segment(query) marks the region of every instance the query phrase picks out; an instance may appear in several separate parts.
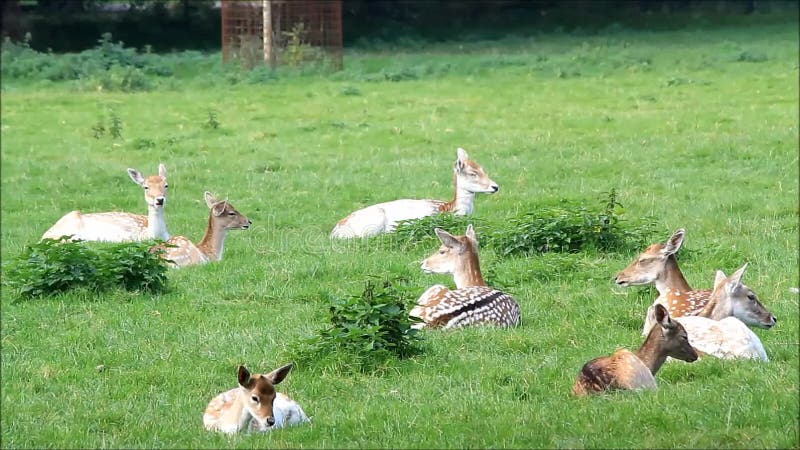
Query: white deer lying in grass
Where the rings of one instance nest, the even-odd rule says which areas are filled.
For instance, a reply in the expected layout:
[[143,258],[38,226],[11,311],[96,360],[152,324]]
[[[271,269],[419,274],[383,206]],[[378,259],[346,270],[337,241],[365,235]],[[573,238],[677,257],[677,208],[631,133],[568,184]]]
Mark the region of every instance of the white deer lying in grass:
[[698,354],[692,346],[694,344],[684,328],[676,319],[671,319],[666,309],[658,303],[654,308],[655,323],[641,347],[634,353],[626,349],[620,349],[610,356],[599,357],[589,361],[582,368],[572,389],[573,394],[580,396],[618,389],[626,390],[649,389],[658,388],[654,377],[668,356],[691,362],[698,360]]
[[167,241],[168,246],[159,245],[154,248],[163,248],[164,252],[162,257],[172,262],[174,266],[181,267],[221,260],[223,252],[225,239],[227,230],[236,229],[248,229],[253,222],[241,214],[227,201],[218,201],[210,192],[206,191],[203,196],[210,210],[208,221],[203,238],[196,244],[184,236],[174,236]]
[[393,231],[399,221],[422,218],[443,212],[451,212],[457,215],[463,215],[472,214],[474,207],[474,198],[476,193],[494,193],[499,190],[499,186],[491,180],[480,165],[468,158],[467,152],[458,147],[457,152],[457,159],[454,166],[454,197],[451,201],[403,199],[372,205],[356,211],[339,221],[332,231],[330,238],[341,238],[366,237]]
[[123,212],[109,212],[84,214],[76,210],[70,212],[63,216],[49,229],[43,234],[42,238],[58,239],[62,236],[71,236],[75,239],[90,241],[105,241],[112,242],[135,241],[150,239],[169,239],[164,216],[164,209],[167,191],[166,169],[164,164],[159,164],[159,174],[145,178],[135,169],[127,169],[130,178],[144,190],[144,197],[148,210],[148,216]]
[[500,291],[487,286],[482,277],[478,257],[478,243],[473,227],[469,225],[464,236],[454,236],[439,228],[434,229],[442,245],[438,251],[423,261],[421,265],[422,270],[429,273],[452,273],[457,289],[451,290],[443,285],[435,285],[426,290],[418,300],[416,306],[410,311],[409,316],[421,319],[422,323],[415,324],[415,328],[430,327],[455,328],[473,325],[486,324],[501,326],[517,326],[520,322],[520,307],[512,297]]
[[[764,328],[770,328],[776,324],[777,320],[761,303],[754,292],[740,281],[747,266],[747,263],[728,278],[722,271],[717,271],[714,290],[705,306],[697,315],[674,318],[683,325],[688,333],[693,346],[703,354],[725,359],[751,359],[769,361],[759,337],[742,321]],[[647,314],[652,315],[653,305]]]
[[286,426],[309,422],[308,418],[298,403],[283,394],[276,392],[274,386],[284,380],[292,368],[292,364],[287,364],[265,375],[259,374],[252,374],[243,366],[238,367],[238,387],[222,393],[212,399],[206,408],[203,417],[203,423],[207,430],[228,433],[236,433],[244,430],[261,431],[268,431]]

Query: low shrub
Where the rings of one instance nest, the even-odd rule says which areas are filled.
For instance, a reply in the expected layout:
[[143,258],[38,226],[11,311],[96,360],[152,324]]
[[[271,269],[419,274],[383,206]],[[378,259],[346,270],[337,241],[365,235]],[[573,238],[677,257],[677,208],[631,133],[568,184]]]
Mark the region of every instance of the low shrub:
[[488,236],[487,243],[503,256],[518,254],[526,255],[549,252],[574,252],[591,249],[602,252],[639,250],[653,233],[655,225],[654,219],[646,218],[640,223],[632,223],[625,221],[622,217],[624,209],[617,199],[616,190],[612,189],[603,199],[603,209],[598,210],[564,201],[560,206],[543,207],[505,221],[507,226],[496,230]]
[[98,39],[96,47],[77,53],[59,55],[39,52],[30,47],[30,34],[22,42],[13,42],[6,37],[2,45],[2,77],[10,79],[64,81],[75,80],[86,89],[112,91],[144,91],[152,89],[156,77],[167,77],[172,75],[173,71],[164,57],[150,53],[140,53],[135,48],[125,47],[122,42],[113,42],[111,33],[105,33]]
[[167,275],[167,267],[165,262],[160,256],[161,251],[150,251],[155,242],[150,241],[118,243],[108,243],[92,245],[81,241],[69,241],[66,236],[59,239],[46,239],[26,247],[20,256],[8,264],[4,271],[3,284],[17,292],[21,298],[31,298],[52,295],[79,287],[97,291],[102,291],[117,288],[153,292],[160,292],[166,289]]
[[468,225],[472,223],[478,232],[478,239],[481,239],[479,227],[481,222],[475,216],[461,216],[448,213],[443,213],[416,219],[399,221],[393,234],[389,234],[389,238],[393,243],[408,246],[414,246],[420,243],[424,243],[432,248],[437,245],[438,241],[434,231],[435,228],[441,228],[455,235],[463,235]]
[[301,342],[294,350],[294,356],[300,361],[312,364],[335,364],[340,369],[347,369],[357,372],[375,372],[395,360],[410,357],[420,352],[418,330],[410,327],[414,323],[408,316],[411,304],[405,290],[387,280],[377,284],[368,280],[362,293],[344,298],[330,298],[329,320],[330,325],[316,335]]
[[481,247],[493,249],[499,256],[524,255],[553,252],[575,252],[589,250],[604,252],[626,252],[640,250],[654,234],[655,219],[645,218],[635,222],[625,221],[623,206],[618,202],[616,190],[612,189],[602,197],[600,208],[589,207],[565,200],[555,206],[532,206],[531,211],[518,216],[490,221],[480,220],[473,216],[458,216],[451,214],[441,214],[398,222],[395,231],[383,238],[390,245],[408,247],[423,243],[432,249],[439,244],[433,230],[438,227],[456,235],[463,235],[468,224],[474,225]]

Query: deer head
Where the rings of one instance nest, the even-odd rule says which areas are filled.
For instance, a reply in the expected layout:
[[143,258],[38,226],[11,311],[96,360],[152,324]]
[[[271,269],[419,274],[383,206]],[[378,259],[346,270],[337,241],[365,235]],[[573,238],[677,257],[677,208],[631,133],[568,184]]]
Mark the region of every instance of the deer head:
[[457,187],[471,193],[494,193],[499,190],[499,186],[492,180],[488,176],[480,165],[469,159],[467,152],[461,148],[457,148],[457,159],[454,166]]
[[143,188],[145,200],[148,206],[158,209],[164,207],[166,199],[166,195],[168,186],[166,178],[166,169],[164,164],[159,164],[158,171],[158,175],[149,176],[145,179],[138,170],[130,168],[126,169],[133,182]]
[[[665,358],[667,356],[689,362],[692,362],[698,359],[697,351],[689,344],[688,335],[684,327],[676,321],[671,319],[667,310],[661,304],[655,304],[655,314],[656,322],[658,326],[651,330],[651,334],[657,333],[659,353]],[[651,336],[649,336],[648,341],[650,340]]]
[[207,205],[211,211],[211,220],[215,228],[220,228],[225,230],[234,229],[248,229],[253,222],[240,213],[229,203],[225,200],[221,201],[217,200],[214,195],[207,191],[205,191],[204,196]]
[[467,228],[465,236],[455,236],[440,228],[434,230],[442,245],[436,252],[421,262],[421,269],[425,272],[429,273],[450,274],[454,273],[458,267],[463,266],[467,259],[474,258],[478,250],[478,244],[473,227],[470,223]]
[[421,262],[421,269],[427,273],[453,274],[457,288],[472,286],[486,286],[481,274],[478,256],[478,242],[473,228],[470,223],[464,236],[454,236],[438,227],[434,230],[442,245],[436,252]]
[[668,261],[680,248],[683,242],[685,235],[685,229],[681,228],[676,231],[665,243],[652,244],[642,253],[628,266],[616,275],[615,281],[617,285],[621,286],[644,285],[652,283],[659,279],[663,279],[666,275]]
[[747,262],[728,278],[722,271],[716,271],[715,286],[706,309],[700,312],[715,320],[719,320],[732,316],[737,318],[748,325],[764,328],[770,328],[776,324],[777,320],[763,305],[752,290],[741,282],[742,277],[748,265]]
[[275,418],[273,410],[273,406],[276,395],[276,389],[273,387],[283,381],[294,366],[290,363],[272,371],[266,375],[258,374],[252,374],[243,366],[238,366],[238,379],[240,390],[244,406],[256,422],[256,428],[260,431],[264,431],[275,424]]

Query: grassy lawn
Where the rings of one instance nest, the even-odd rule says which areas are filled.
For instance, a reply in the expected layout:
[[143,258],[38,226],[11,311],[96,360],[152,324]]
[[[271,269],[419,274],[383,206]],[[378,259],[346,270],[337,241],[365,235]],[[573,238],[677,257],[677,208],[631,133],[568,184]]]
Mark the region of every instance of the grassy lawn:
[[[170,188],[166,209],[168,230],[199,241],[207,218],[204,189],[226,199],[255,223],[250,230],[229,232],[222,262],[170,272],[165,295],[77,292],[20,302],[5,288],[2,293],[2,447],[452,447],[798,447],[798,296],[788,290],[798,285],[798,24],[791,18],[735,26],[656,32],[615,31],[593,36],[561,34],[480,42],[431,45],[412,51],[349,51],[343,73],[281,75],[258,82],[235,80],[218,68],[218,56],[188,55],[169,80],[148,92],[108,92],[64,82],[2,81],[2,258],[9,261],[69,210],[146,212],[141,192],[126,176],[127,166],[154,175],[159,162],[166,163]],[[611,280],[636,254],[592,252],[506,257],[482,248],[482,267],[521,303],[523,325],[513,330],[478,329],[424,333],[424,352],[373,375],[298,365],[280,388],[301,404],[314,424],[260,435],[221,436],[204,431],[200,417],[210,397],[235,386],[238,363],[263,373],[293,359],[291,346],[327,324],[328,297],[359,293],[369,277],[405,278],[418,294],[434,283],[453,284],[447,276],[422,274],[418,265],[437,245],[400,246],[331,242],[326,238],[336,221],[361,206],[399,198],[450,198],[455,148],[464,147],[501,187],[499,194],[477,196],[475,221],[501,220],[566,199],[594,206],[611,187],[617,189],[628,219],[656,217],[658,227],[650,242],[664,241],[679,226],[688,229],[681,266],[691,286],[710,289],[717,268],[729,273],[749,261],[745,281],[780,321],[772,330],[755,329],[772,361],[763,363],[703,359],[693,364],[667,363],[658,374],[659,391],[573,399],[569,390],[583,362],[639,343],[645,309],[655,296],[654,288],[615,289]],[[101,120],[109,127],[111,109],[121,121],[121,139],[93,137],[92,127]],[[210,110],[216,114],[218,128],[208,126]],[[478,238],[493,230],[478,226]]]

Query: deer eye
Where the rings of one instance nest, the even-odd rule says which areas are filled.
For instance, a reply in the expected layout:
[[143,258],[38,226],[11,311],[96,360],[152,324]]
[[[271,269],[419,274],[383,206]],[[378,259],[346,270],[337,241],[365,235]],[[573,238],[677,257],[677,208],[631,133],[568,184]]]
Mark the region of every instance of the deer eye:
[[143,188],[144,190],[148,190],[150,188],[147,186],[143,186]]
[[755,301],[756,299],[755,295],[752,293],[751,293],[747,295],[747,298],[752,301]]
[[255,396],[251,396],[251,399],[254,403],[258,403],[259,402],[259,398],[258,397],[254,395]]
[[440,254],[444,254],[447,252],[444,250],[439,250],[438,254],[439,253]]
[[165,189],[169,187],[169,186],[165,184],[164,189],[165,187]]
[[230,216],[234,216],[237,214],[234,212],[229,212],[228,215]]

